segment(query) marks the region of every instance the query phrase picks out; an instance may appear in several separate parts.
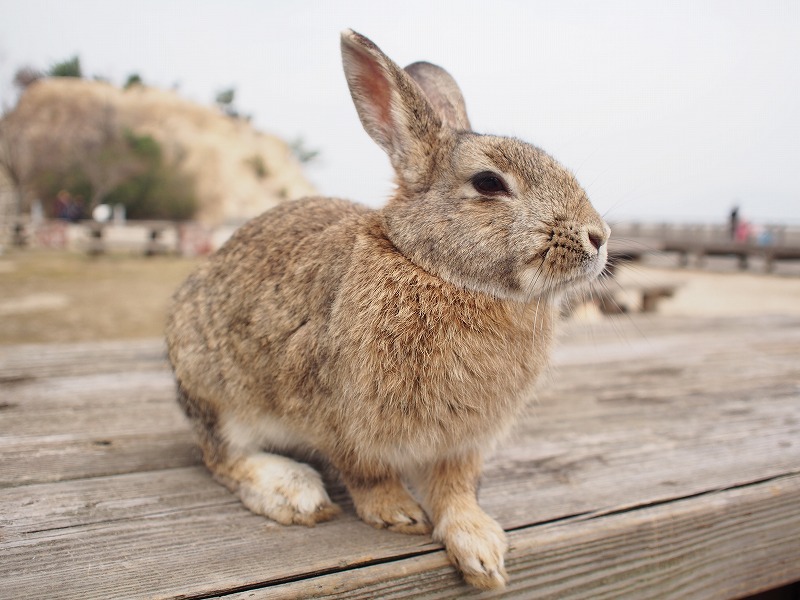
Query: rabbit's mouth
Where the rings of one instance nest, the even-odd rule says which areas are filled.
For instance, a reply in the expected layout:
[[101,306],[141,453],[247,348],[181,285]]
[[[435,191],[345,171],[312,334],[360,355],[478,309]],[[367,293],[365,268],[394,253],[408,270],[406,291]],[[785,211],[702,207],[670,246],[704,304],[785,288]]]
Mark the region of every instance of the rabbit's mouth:
[[530,265],[522,274],[523,286],[532,297],[558,295],[577,287],[591,282],[597,278],[605,267],[607,260],[607,252],[604,246],[595,254],[576,252],[562,253],[563,248],[550,246],[528,263]]

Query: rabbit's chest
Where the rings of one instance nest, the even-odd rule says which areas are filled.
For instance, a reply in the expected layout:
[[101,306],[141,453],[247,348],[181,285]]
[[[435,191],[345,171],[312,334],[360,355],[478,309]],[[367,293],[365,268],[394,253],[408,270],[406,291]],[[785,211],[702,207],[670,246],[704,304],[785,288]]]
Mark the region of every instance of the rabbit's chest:
[[474,344],[460,344],[456,347],[440,348],[427,347],[426,351],[406,353],[376,365],[373,371],[377,384],[362,400],[360,427],[374,442],[375,455],[398,466],[408,463],[424,463],[459,448],[482,447],[491,444],[506,433],[529,398],[538,373],[535,362],[520,349],[501,351],[491,344],[478,347],[477,340]]
[[424,297],[417,296],[412,302],[365,306],[360,322],[351,325],[342,336],[336,375],[344,402],[355,411],[350,430],[354,435],[371,437],[377,452],[396,462],[409,458],[417,462],[456,446],[490,442],[506,430],[530,396],[533,384],[547,360],[551,336],[550,310],[505,305],[480,298],[459,298],[446,304],[432,302],[426,305]]

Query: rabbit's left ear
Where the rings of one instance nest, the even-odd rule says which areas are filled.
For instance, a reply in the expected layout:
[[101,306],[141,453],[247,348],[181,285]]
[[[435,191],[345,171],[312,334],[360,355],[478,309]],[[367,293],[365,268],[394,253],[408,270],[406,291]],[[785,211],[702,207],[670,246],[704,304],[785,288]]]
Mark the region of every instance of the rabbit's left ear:
[[445,125],[457,131],[471,131],[471,126],[467,114],[465,102],[460,89],[453,77],[443,68],[428,62],[415,62],[404,69],[423,90],[427,98]]
[[401,179],[411,179],[410,175],[422,168],[427,158],[436,147],[442,128],[442,120],[433,108],[418,84],[367,38],[351,30],[345,30],[341,37],[341,48],[345,75],[360,119],[367,133],[384,149]]

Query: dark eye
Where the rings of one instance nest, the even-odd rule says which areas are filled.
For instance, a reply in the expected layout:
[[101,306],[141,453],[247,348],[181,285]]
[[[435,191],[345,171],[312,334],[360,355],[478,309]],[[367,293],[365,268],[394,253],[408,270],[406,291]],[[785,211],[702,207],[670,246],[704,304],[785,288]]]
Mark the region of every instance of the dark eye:
[[471,182],[476,191],[485,196],[508,195],[509,191],[501,176],[488,171],[478,173],[471,178]]

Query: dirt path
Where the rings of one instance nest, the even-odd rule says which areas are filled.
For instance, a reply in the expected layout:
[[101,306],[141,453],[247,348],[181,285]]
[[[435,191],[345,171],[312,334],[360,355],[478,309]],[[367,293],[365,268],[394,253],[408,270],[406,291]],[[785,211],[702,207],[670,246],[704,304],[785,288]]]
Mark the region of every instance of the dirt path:
[[0,344],[54,342],[153,337],[161,335],[167,306],[172,293],[197,263],[193,260],[163,257],[148,258],[121,256],[91,258],[80,254],[32,252],[0,256]]

